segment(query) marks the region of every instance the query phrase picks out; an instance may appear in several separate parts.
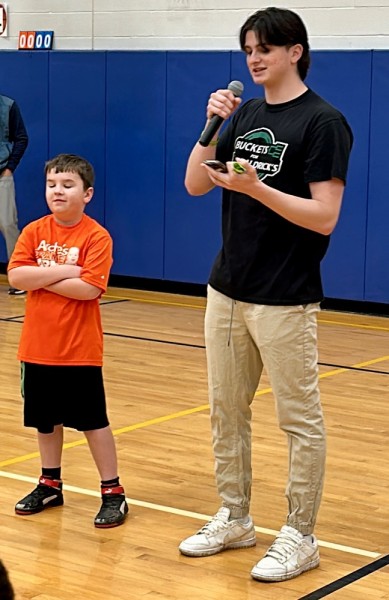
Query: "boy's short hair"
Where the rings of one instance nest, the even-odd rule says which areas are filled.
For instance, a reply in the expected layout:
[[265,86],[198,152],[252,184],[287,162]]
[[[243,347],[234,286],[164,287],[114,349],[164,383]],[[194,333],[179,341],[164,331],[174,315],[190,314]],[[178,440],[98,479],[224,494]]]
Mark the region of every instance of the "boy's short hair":
[[0,559],[0,596],[1,600],[14,600],[15,596],[14,591],[9,579],[8,573],[2,561]]
[[78,174],[82,180],[84,185],[84,190],[86,190],[94,185],[94,180],[95,178],[93,166],[84,158],[73,154],[60,154],[45,163],[45,169],[44,171],[46,176],[52,169],[56,173],[72,172]]
[[273,7],[259,10],[248,18],[241,28],[239,38],[241,48],[244,52],[246,41],[246,35],[248,31],[252,31],[256,34],[259,44],[266,49],[266,45],[283,46],[290,47],[296,44],[301,44],[303,48],[303,53],[297,65],[300,76],[303,81],[306,77],[310,63],[310,58],[308,36],[306,28],[301,18],[294,12],[290,10]]

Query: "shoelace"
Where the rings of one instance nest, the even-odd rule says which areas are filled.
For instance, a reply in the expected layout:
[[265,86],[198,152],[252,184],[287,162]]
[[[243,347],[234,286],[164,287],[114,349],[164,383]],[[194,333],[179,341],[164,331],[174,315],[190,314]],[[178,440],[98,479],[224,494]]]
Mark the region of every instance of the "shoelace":
[[296,535],[282,531],[277,537],[271,546],[268,550],[265,556],[269,556],[277,560],[280,558],[287,559],[293,554],[301,543],[302,540]]
[[201,528],[198,532],[198,534],[214,534],[218,532],[228,528],[229,521],[225,521],[221,515],[218,512],[214,517]]

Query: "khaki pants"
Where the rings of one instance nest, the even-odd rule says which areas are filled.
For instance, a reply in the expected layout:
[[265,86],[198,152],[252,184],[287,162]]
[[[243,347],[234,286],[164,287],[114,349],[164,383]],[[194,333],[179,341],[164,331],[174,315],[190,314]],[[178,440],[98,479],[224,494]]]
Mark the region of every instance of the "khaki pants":
[[14,179],[12,175],[8,176],[0,176],[0,230],[5,239],[8,260],[9,259],[13,251],[20,232],[19,231],[17,221],[17,213],[15,197]]
[[289,474],[286,493],[289,505],[287,524],[297,529],[303,534],[310,534],[314,527],[321,498],[325,466],[325,432],[318,385],[317,344],[317,316],[319,304],[292,306],[271,306],[251,304],[232,300],[209,287],[205,322],[205,327],[211,419],[217,486],[223,505],[231,509],[231,517],[238,518],[247,515],[249,511],[252,478],[251,461],[251,406],[264,365],[268,373],[275,398],[279,426],[287,434],[289,455]]

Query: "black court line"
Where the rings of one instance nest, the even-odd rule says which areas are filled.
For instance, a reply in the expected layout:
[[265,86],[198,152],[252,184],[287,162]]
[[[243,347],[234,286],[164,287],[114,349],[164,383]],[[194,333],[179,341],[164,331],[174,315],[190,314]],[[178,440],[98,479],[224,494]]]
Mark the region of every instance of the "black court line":
[[388,565],[389,565],[389,555],[386,555],[367,565],[325,586],[298,599],[299,600],[319,600],[333,593],[378,570]]
[[119,300],[114,300],[100,301],[100,306],[104,306],[110,304],[122,303],[126,302],[130,302],[133,300],[129,299],[117,299]]
[[23,314],[22,315],[18,315],[10,317],[4,317],[0,318],[0,321],[7,322],[11,322],[16,320],[14,319],[22,319],[26,316]]
[[[10,317],[0,317],[0,321],[7,322],[13,322],[11,321],[18,322],[22,322],[20,321],[15,321],[18,319],[24,319],[25,315],[26,314],[20,314],[22,315],[18,315]],[[113,304],[117,303],[128,302],[132,300],[124,299],[120,299],[118,300],[108,301],[104,302],[100,302],[100,306],[103,306],[109,304]]]
[[[153,338],[148,338],[141,336],[134,336],[125,334],[121,334],[106,332],[104,332],[104,335],[116,337],[121,337],[125,339],[132,339],[142,341],[147,341],[171,345],[186,346],[184,347],[192,348],[205,349],[205,345],[199,345],[180,342],[168,340],[164,340]],[[356,367],[345,365],[339,365],[319,362],[318,364],[321,366],[328,366],[334,368],[352,370],[364,372],[372,372],[370,373],[389,375],[389,372],[385,371]]]
[[345,368],[349,370],[352,370],[365,372],[369,372],[377,374],[382,374],[389,375],[389,372],[376,369],[369,369],[361,367],[349,366],[342,366],[334,364],[328,363],[319,362],[318,364],[322,366],[328,366],[334,368]]
[[[193,348],[201,349],[205,349],[205,345],[193,344],[169,340],[165,340],[154,338],[149,338],[142,336],[137,336],[108,332],[103,332],[105,336],[116,337],[126,339],[131,339],[140,341],[149,342]],[[319,366],[327,366],[332,368],[343,369],[365,372],[383,375],[389,375],[389,372],[373,369],[369,369],[345,365],[340,365],[329,363],[319,362]],[[3,318],[0,317],[0,321],[8,322],[23,323],[23,321],[16,320],[19,319],[24,318],[24,315],[14,316],[15,317]],[[120,300],[118,301],[108,302],[105,304],[110,304],[118,302],[126,302],[129,300]]]
[[205,349],[205,345],[200,345],[192,344],[181,342],[168,340],[164,340],[153,338],[148,338],[140,336],[135,336],[108,332],[104,332],[104,335],[126,339],[132,339],[142,341],[158,343],[170,345],[174,345],[200,349]]

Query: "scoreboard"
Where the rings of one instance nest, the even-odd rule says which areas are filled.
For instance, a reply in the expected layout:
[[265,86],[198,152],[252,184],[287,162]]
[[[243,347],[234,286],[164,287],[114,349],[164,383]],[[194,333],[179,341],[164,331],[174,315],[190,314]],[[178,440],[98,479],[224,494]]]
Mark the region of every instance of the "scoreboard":
[[19,39],[18,50],[48,50],[52,49],[54,35],[54,31],[19,31]]

